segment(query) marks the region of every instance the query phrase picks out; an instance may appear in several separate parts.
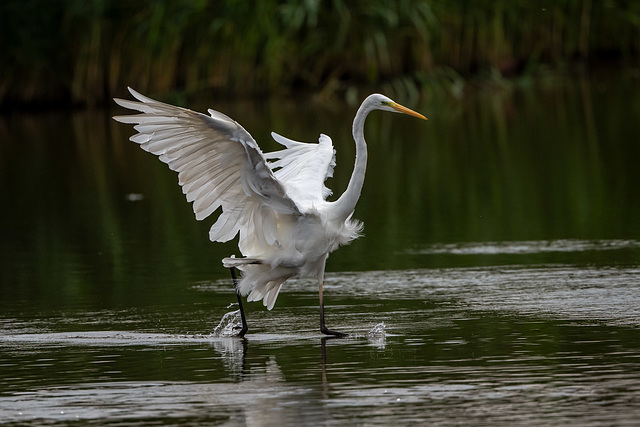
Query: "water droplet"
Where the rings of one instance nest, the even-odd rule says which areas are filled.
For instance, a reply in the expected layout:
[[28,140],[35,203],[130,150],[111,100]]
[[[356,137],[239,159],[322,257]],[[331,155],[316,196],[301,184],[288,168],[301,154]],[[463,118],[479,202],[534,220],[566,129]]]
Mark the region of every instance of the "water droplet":
[[385,328],[385,324],[384,322],[380,322],[372,328],[367,332],[367,337],[375,338],[382,337],[386,337]]

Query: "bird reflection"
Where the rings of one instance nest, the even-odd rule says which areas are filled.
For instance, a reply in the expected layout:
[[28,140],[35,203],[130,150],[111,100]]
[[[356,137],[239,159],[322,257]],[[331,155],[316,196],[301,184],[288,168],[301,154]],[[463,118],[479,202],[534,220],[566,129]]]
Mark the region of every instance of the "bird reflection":
[[223,364],[228,372],[242,380],[247,373],[247,364],[246,360],[248,347],[248,342],[246,338],[227,338],[213,341],[214,350],[218,352],[222,357]]

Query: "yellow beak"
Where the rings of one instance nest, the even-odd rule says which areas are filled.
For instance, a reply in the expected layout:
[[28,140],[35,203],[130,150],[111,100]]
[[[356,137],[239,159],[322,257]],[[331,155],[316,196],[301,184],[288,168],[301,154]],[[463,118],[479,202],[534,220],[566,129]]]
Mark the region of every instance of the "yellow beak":
[[395,110],[401,113],[410,115],[425,120],[427,120],[427,118],[421,114],[399,104],[394,102],[389,105]]

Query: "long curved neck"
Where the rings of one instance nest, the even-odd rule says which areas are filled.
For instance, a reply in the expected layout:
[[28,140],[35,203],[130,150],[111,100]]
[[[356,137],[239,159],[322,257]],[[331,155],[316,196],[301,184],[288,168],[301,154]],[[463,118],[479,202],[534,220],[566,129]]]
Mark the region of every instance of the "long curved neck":
[[356,147],[355,152],[355,164],[347,189],[334,203],[335,208],[334,212],[337,218],[344,221],[352,214],[360,196],[364,181],[367,162],[367,146],[364,137],[364,122],[371,109],[366,100],[360,107],[354,119],[352,131]]

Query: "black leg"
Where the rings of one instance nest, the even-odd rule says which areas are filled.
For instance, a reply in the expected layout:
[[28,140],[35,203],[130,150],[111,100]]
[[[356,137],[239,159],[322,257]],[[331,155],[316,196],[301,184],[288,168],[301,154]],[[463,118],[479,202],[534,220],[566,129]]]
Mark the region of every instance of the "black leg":
[[320,283],[319,288],[320,313],[320,330],[323,334],[330,335],[336,337],[345,337],[349,334],[336,331],[330,330],[326,327],[325,323],[324,312],[323,289],[323,283]]
[[242,300],[238,286],[238,281],[236,275],[236,268],[231,266],[230,270],[238,302],[241,319],[242,323],[242,327],[237,336],[242,338],[246,333],[248,331],[248,327],[243,307]]

